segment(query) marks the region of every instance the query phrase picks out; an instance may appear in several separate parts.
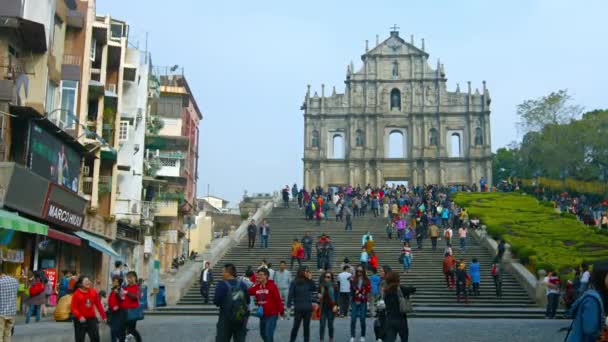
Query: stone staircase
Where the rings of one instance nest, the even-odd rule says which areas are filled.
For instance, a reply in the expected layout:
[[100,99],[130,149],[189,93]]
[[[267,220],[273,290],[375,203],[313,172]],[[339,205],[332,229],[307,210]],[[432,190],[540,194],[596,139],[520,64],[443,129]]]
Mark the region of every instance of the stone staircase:
[[[432,252],[430,241],[425,239],[422,250],[413,249],[413,263],[409,273],[401,273],[402,284],[416,287],[417,291],[412,300],[415,310],[410,317],[457,318],[544,318],[544,309],[537,306],[513,276],[505,274],[503,280],[503,297],[499,299],[495,297],[493,282],[490,273],[492,256],[473,239],[469,238],[467,242],[467,250],[465,254],[461,253],[455,240],[453,245],[454,255],[457,259],[463,257],[469,263],[475,256],[481,264],[481,295],[477,297],[470,297],[467,305],[456,302],[455,291],[446,289],[442,268],[442,252],[446,241],[439,240],[437,251]],[[260,249],[258,240],[254,249],[247,249],[247,237],[237,246],[227,253],[214,269],[217,281],[221,276],[221,266],[226,263],[234,263],[241,276],[248,265],[256,269],[263,258],[267,259],[276,271],[281,260],[289,261],[291,242],[294,238],[300,238],[309,230],[313,239],[324,231],[333,239],[335,249],[334,258],[332,262],[333,272],[337,271],[344,257],[348,257],[353,264],[359,260],[361,236],[368,230],[373,234],[380,265],[389,264],[394,270],[402,271],[402,266],[397,262],[401,245],[397,240],[388,240],[384,231],[385,220],[368,215],[354,218],[354,231],[344,231],[344,223],[337,223],[333,220],[324,221],[319,228],[314,222],[306,222],[303,217],[303,210],[275,208],[268,218],[272,233],[268,249]],[[217,315],[218,309],[211,304],[204,305],[199,292],[198,279],[175,306],[160,308],[148,314],[175,315]],[[318,280],[319,274],[316,263],[316,254],[313,246],[313,256],[309,262],[304,262],[313,272],[313,279]],[[210,292],[211,301],[214,293],[213,287]]]

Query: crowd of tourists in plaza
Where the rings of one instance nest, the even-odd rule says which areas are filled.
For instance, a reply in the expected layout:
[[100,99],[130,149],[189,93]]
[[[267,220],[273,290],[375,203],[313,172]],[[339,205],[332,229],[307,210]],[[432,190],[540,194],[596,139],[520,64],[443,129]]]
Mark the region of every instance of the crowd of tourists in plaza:
[[44,272],[38,271],[32,272],[29,277],[24,277],[18,280],[0,272],[0,341],[9,341],[13,331],[17,310],[18,297],[21,297],[22,309],[26,316],[25,323],[30,324],[32,316],[37,323],[45,313],[45,308],[50,302],[50,297],[57,296],[53,317],[56,321],[73,322],[74,338],[75,342],[84,342],[87,335],[90,342],[100,342],[99,322],[107,323],[110,328],[112,342],[124,342],[128,336],[131,340],[142,341],[141,337],[136,328],[137,322],[143,318],[144,309],[140,302],[142,297],[141,282],[136,273],[127,269],[121,262],[117,261],[114,269],[111,273],[112,285],[111,289],[108,293],[96,290],[88,276],[71,271],[64,271],[55,288]]

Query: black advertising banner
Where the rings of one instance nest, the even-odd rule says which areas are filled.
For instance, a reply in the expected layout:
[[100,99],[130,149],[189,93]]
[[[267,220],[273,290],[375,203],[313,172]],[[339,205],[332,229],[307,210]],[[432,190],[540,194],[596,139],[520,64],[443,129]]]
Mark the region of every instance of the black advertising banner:
[[29,164],[32,171],[46,178],[75,192],[78,192],[78,178],[80,167],[81,156],[72,148],[68,146],[59,139],[46,131],[39,126],[33,123],[30,130],[30,147]]
[[84,214],[75,211],[67,208],[51,201],[49,201],[42,216],[49,221],[55,223],[59,225],[73,229],[78,230],[82,227],[84,220]]

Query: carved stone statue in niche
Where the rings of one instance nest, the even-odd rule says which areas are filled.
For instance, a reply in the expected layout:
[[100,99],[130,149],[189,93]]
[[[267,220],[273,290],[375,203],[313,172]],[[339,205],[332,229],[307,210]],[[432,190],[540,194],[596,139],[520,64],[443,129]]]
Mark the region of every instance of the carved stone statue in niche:
[[395,77],[399,76],[399,65],[398,61],[394,61],[393,64],[392,72],[392,76]]
[[422,105],[422,98],[423,94],[422,85],[418,84],[414,85],[414,104],[415,106],[419,106]]
[[429,85],[427,85],[425,89],[425,104],[428,105],[432,105],[436,104],[436,95],[434,89]]

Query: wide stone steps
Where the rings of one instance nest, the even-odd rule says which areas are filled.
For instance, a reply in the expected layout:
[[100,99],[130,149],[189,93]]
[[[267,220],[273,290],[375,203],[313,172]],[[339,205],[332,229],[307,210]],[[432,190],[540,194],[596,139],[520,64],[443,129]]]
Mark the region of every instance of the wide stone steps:
[[[544,317],[544,309],[537,307],[513,276],[504,273],[502,287],[503,297],[495,298],[494,286],[490,271],[493,257],[472,238],[467,238],[467,249],[464,253],[459,250],[459,241],[456,237],[451,241],[455,259],[464,258],[467,264],[474,258],[479,259],[481,270],[481,295],[476,297],[469,296],[469,304],[457,303],[455,291],[446,288],[442,270],[443,250],[446,244],[441,238],[436,251],[432,251],[430,240],[425,238],[422,250],[417,249],[415,241],[411,244],[414,256],[412,266],[407,274],[403,272],[403,267],[397,261],[402,244],[394,239],[390,241],[386,236],[384,227],[387,220],[368,216],[353,218],[353,231],[343,231],[345,223],[333,220],[323,221],[320,227],[313,222],[305,222],[302,210],[275,208],[268,219],[271,229],[268,249],[260,249],[257,236],[255,249],[247,249],[247,236],[227,253],[214,269],[216,283],[221,277],[221,266],[226,263],[235,263],[240,276],[249,265],[255,270],[263,258],[273,264],[273,269],[278,270],[279,261],[284,260],[290,265],[291,241],[295,238],[301,239],[305,232],[309,232],[314,241],[322,233],[328,234],[334,243],[334,256],[332,262],[332,269],[336,274],[344,257],[348,257],[353,265],[358,263],[361,247],[361,236],[367,231],[371,231],[376,244],[375,249],[380,265],[388,264],[395,270],[400,272],[402,284],[417,287],[417,293],[411,298],[415,311],[409,317],[458,318],[507,318],[534,319]],[[217,315],[218,309],[211,304],[204,305],[199,290],[198,278],[175,306],[160,308],[148,314],[185,315]],[[311,260],[302,262],[312,270],[314,281],[318,280],[320,275],[316,262],[316,253],[313,246],[313,254]],[[210,287],[210,299],[212,300],[216,288]]]

